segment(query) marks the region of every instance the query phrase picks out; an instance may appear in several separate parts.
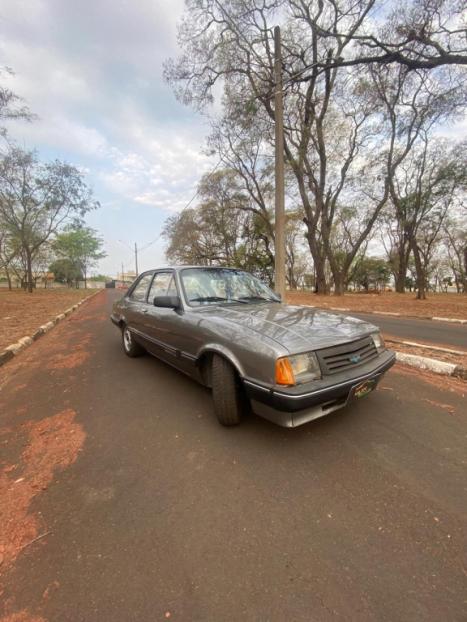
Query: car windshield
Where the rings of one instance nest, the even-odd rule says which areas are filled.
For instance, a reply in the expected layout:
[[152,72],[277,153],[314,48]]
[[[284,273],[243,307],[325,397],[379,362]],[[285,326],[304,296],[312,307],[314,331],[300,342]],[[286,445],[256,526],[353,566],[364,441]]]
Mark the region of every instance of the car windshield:
[[246,272],[239,270],[219,268],[187,268],[180,271],[180,276],[187,301],[190,306],[196,306],[220,304],[245,304],[252,303],[259,304],[265,302],[279,302],[278,297],[265,285],[254,276]]

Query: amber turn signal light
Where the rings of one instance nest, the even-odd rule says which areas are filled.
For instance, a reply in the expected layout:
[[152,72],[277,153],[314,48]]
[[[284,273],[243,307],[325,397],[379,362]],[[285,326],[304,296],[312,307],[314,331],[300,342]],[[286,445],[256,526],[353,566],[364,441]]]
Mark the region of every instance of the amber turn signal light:
[[295,385],[295,379],[292,367],[290,362],[288,358],[284,357],[276,360],[275,369],[275,380],[276,384],[285,385]]

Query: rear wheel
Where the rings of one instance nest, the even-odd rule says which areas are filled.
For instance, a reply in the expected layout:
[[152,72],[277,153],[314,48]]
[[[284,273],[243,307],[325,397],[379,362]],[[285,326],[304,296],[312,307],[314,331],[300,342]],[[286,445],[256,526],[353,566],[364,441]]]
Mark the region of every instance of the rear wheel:
[[144,353],[144,349],[139,344],[135,342],[132,334],[128,327],[125,324],[122,328],[122,343],[125,354],[130,357],[135,357],[140,356]]
[[246,406],[239,382],[238,376],[233,366],[224,358],[218,355],[214,355],[212,361],[212,394],[214,405],[215,413],[220,423],[225,426],[239,425],[243,408]]

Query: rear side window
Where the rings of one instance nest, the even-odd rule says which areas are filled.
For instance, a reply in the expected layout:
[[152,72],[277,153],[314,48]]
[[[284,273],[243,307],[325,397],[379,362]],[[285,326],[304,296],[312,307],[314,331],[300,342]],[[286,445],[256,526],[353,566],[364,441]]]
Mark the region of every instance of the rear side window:
[[163,272],[155,274],[149,293],[148,300],[151,304],[155,296],[177,295],[177,292],[174,280],[173,274],[169,272]]
[[146,302],[146,294],[153,275],[151,274],[146,275],[142,276],[131,293],[130,298],[132,300],[140,302]]

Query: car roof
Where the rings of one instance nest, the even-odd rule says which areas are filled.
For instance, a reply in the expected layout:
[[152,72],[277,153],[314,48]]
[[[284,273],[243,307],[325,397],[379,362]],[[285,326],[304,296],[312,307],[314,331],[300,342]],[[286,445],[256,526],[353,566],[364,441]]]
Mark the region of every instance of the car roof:
[[238,270],[245,271],[241,268],[228,266],[212,265],[208,266],[200,265],[163,265],[165,266],[160,266],[149,269],[145,271],[145,273],[162,270],[172,270],[179,271],[183,269],[192,269],[197,268],[209,270],[210,269]]

